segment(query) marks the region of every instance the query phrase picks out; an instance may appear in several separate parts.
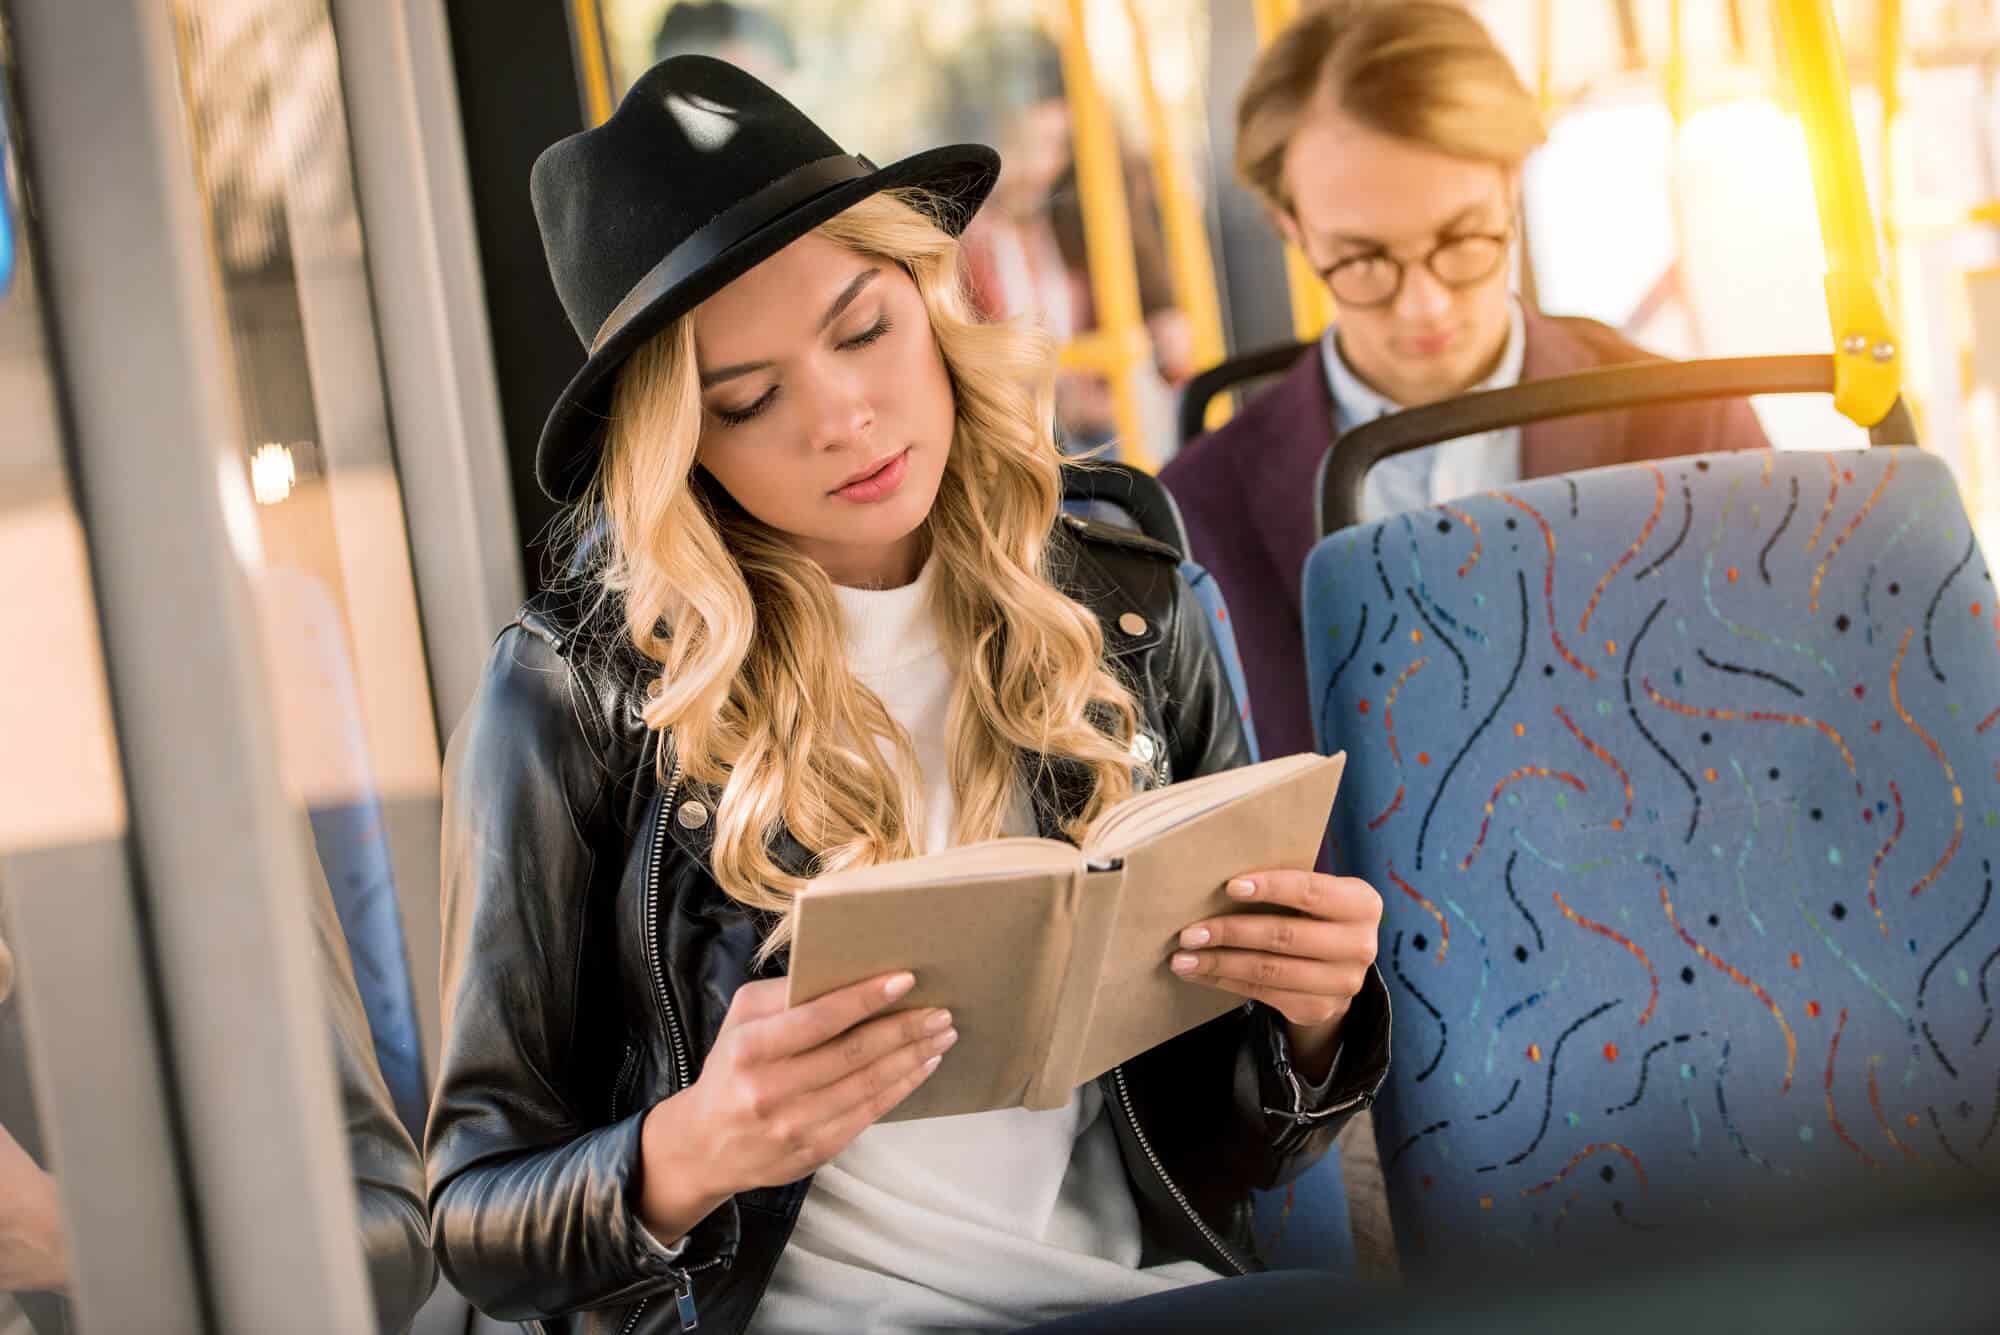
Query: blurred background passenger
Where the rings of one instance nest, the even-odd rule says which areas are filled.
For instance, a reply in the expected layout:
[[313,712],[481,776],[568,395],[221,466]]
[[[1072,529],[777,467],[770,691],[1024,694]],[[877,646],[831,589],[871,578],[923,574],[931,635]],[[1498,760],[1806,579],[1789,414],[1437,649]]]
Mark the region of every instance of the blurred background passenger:
[[[945,136],[994,145],[1002,155],[1002,170],[992,198],[964,238],[967,277],[976,307],[990,318],[1028,318],[1062,344],[1098,327],[1060,52],[1042,32],[1022,28],[997,30],[969,46],[948,86]],[[1162,385],[1176,385],[1193,373],[1193,334],[1186,315],[1176,307],[1150,168],[1143,156],[1124,150],[1121,162],[1141,305],[1160,381],[1155,398],[1166,399]],[[1057,378],[1057,418],[1065,450],[1081,454],[1109,445],[1116,433],[1112,388],[1100,375],[1071,371]]]
[[653,40],[654,61],[682,54],[709,55],[738,66],[772,87],[782,89],[799,64],[794,39],[784,22],[765,9],[728,0],[683,0],[670,6],[662,16]]

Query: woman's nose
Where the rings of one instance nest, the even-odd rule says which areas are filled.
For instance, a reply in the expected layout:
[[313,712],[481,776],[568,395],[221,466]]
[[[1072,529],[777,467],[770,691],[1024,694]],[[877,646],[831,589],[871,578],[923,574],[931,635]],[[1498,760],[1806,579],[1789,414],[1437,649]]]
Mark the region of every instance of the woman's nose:
[[875,416],[870,395],[858,376],[834,373],[817,377],[810,390],[808,442],[813,451],[825,451],[866,439],[873,427]]

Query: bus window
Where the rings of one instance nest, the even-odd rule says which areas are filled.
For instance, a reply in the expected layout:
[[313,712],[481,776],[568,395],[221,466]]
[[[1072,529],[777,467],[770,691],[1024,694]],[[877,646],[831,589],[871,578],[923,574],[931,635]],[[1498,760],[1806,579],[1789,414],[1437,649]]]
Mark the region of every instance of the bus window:
[[[1044,327],[1064,351],[1055,400],[1059,434],[1069,452],[1111,450],[1132,461],[1157,465],[1174,451],[1175,387],[1221,353],[1220,319],[1207,262],[1197,267],[1207,291],[1191,303],[1179,290],[1164,211],[1154,178],[1139,51],[1121,5],[1090,5],[1089,70],[1112,116],[1137,290],[1140,353],[1101,315],[1098,282],[1087,242],[1072,101],[1062,48],[1063,7],[1020,4],[912,7],[872,14],[864,24],[813,0],[606,0],[577,6],[581,82],[592,119],[601,118],[643,69],[674,54],[705,54],[740,65],[793,100],[845,147],[883,162],[951,140],[989,143],[1000,150],[1004,166],[995,193],[965,237],[968,283],[976,305],[988,316],[1020,318]],[[1156,94],[1181,146],[1205,146],[1207,4],[1202,0],[1148,0],[1148,53]],[[1216,168],[1199,152],[1187,165],[1197,200]],[[1128,366],[1133,394],[1125,416],[1119,407]]]
[[352,959],[382,1073],[410,1135],[421,1136],[427,1090],[422,1034],[435,1029],[435,986],[418,986],[412,964],[433,980],[440,753],[420,629],[406,520],[389,431],[340,84],[336,35],[324,0],[265,0],[245,6],[177,3],[181,84],[227,345],[243,451],[240,464],[255,509],[244,535],[276,717],[286,795],[305,811]]

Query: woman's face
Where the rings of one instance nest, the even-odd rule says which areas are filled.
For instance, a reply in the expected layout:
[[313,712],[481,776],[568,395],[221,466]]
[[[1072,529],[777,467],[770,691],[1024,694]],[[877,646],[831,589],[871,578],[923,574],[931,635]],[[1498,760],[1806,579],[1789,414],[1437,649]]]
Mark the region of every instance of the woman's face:
[[924,554],[921,528],[935,500],[953,437],[956,411],[950,379],[914,280],[898,265],[859,254],[811,232],[705,301],[695,312],[695,335],[705,414],[696,459],[750,515],[784,535],[841,585],[892,587],[914,579]]

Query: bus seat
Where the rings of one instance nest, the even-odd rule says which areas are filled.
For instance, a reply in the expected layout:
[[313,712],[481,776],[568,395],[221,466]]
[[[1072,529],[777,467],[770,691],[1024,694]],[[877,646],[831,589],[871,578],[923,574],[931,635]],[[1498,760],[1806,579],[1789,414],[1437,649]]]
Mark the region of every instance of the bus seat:
[[316,850],[350,954],[354,978],[363,1003],[378,1065],[401,1122],[420,1145],[427,1116],[428,1096],[414,995],[396,891],[379,801],[370,797],[354,802],[309,807],[307,812]]
[[1184,446],[1206,432],[1208,405],[1221,393],[1243,394],[1258,383],[1288,371],[1313,344],[1292,342],[1251,352],[1226,360],[1195,375],[1183,387],[1177,412],[1177,431],[1180,445]]
[[1304,617],[1320,746],[1351,755],[1333,824],[1335,864],[1376,884],[1385,898],[1379,960],[1393,996],[1395,1062],[1375,1115],[1391,1209],[1405,1273],[1563,1247],[1562,1229],[1649,1246],[1738,1207],[1967,1172],[2000,1154],[2000,1036],[1993,1023],[2000,922],[1991,875],[2000,855],[1993,726],[2000,717],[2000,606],[1947,466],[1915,448],[1730,454],[1615,467],[1547,479],[1331,533],[1307,560]]
[[1209,620],[1210,627],[1240,715],[1253,762],[1259,754],[1241,657],[1221,588],[1205,568],[1187,557],[1189,543],[1176,501],[1154,477],[1128,465],[1094,461],[1086,466],[1065,466],[1063,511],[1079,518],[1130,529],[1171,546],[1182,555],[1180,571]]
[[307,570],[266,565],[253,582],[263,647],[269,665],[282,766],[288,788],[306,810],[318,859],[347,944],[379,1066],[400,1118],[420,1145],[429,1104],[419,1025],[394,872],[384,829],[382,808],[361,720],[361,706],[344,617],[320,578]]

